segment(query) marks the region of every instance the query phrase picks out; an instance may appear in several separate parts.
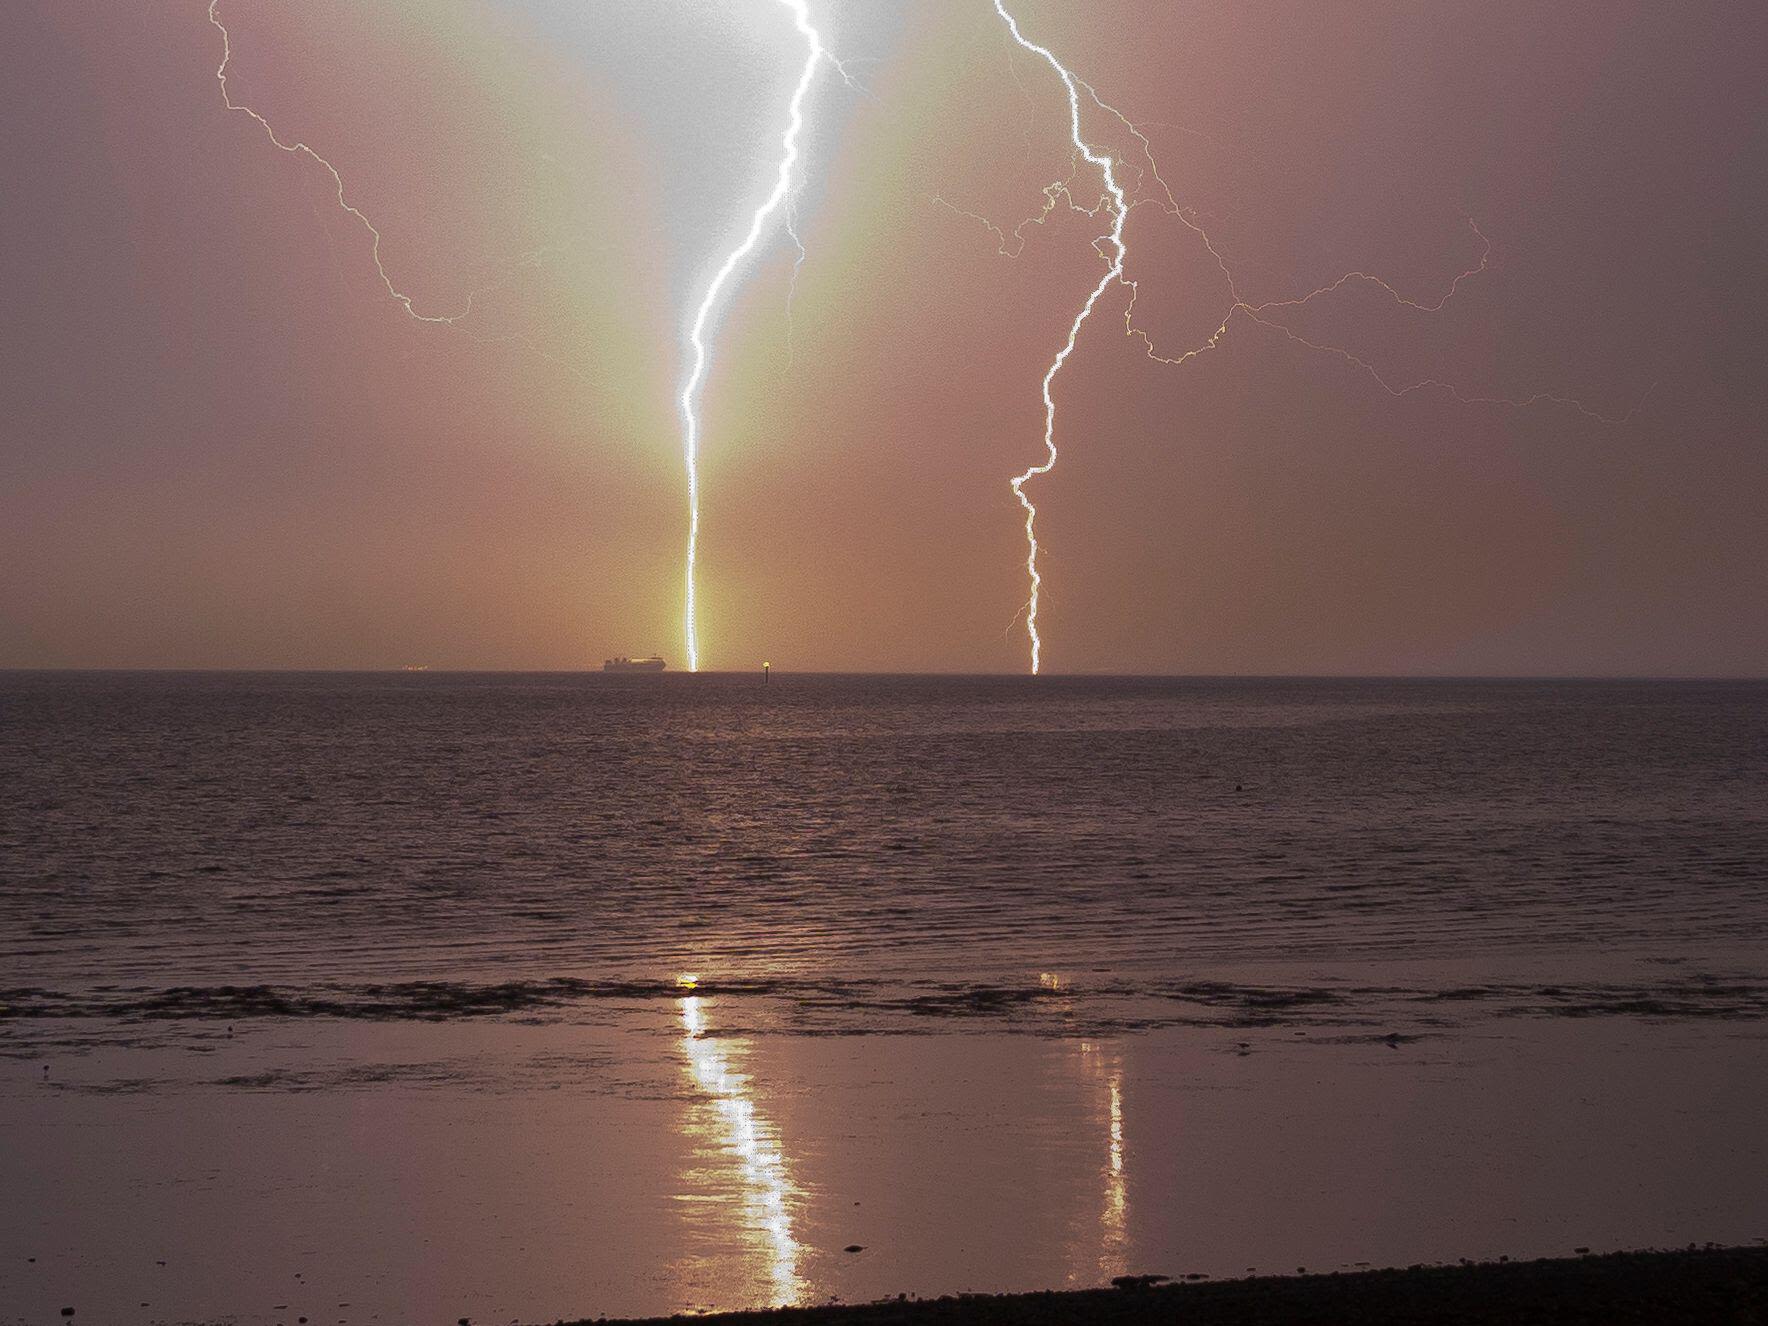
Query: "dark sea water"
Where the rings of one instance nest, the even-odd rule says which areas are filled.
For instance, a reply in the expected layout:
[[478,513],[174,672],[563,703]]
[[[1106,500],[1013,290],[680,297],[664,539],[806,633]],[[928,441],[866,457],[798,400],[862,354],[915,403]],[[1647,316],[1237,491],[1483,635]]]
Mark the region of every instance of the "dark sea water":
[[1135,981],[1217,961],[1496,955],[1555,948],[1688,956],[1768,938],[1768,685],[1755,684],[838,678],[384,675],[16,674],[0,678],[1,963],[15,981],[60,987],[254,980],[304,985],[386,979],[671,978],[686,967],[724,978],[880,978],[915,986],[1064,969]]
[[115,1320],[283,1320],[297,1285],[334,1320],[505,1319],[1088,1283],[1116,1274],[1399,1261],[1768,1235],[1768,1181],[1758,1123],[1768,1031],[1768,683],[1701,683],[370,674],[12,674],[0,674],[0,1130],[0,1187],[22,1195],[0,1219],[0,1320],[45,1321],[77,1293]]

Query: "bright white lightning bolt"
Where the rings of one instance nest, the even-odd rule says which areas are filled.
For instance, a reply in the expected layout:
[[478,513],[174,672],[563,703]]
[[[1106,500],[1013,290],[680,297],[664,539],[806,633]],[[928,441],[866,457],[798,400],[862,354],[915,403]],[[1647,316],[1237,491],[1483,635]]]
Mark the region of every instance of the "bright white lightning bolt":
[[1042,378],[1042,396],[1045,408],[1045,460],[1028,468],[1009,483],[1026,514],[1025,527],[1028,549],[1026,564],[1031,587],[1025,611],[1031,646],[1031,674],[1038,675],[1041,665],[1041,639],[1038,628],[1039,596],[1042,578],[1037,563],[1039,549],[1035,532],[1036,508],[1023,491],[1026,481],[1050,473],[1059,457],[1054,438],[1056,409],[1052,391],[1052,383],[1074,350],[1081,329],[1104,292],[1123,277],[1127,251],[1123,236],[1129,206],[1116,175],[1114,158],[1096,151],[1082,136],[1079,82],[1050,50],[1027,39],[1001,0],[994,0],[994,7],[1019,46],[1043,58],[1061,78],[1069,100],[1071,138],[1078,153],[1101,172],[1103,185],[1110,197],[1111,229],[1103,241],[1110,245],[1113,256],[1109,267],[1089,294],[1072,323],[1067,339]]
[[[1041,641],[1037,628],[1038,591],[1042,581],[1036,566],[1035,510],[1022,490],[1026,480],[1050,472],[1056,459],[1051,382],[1074,348],[1077,334],[1102,293],[1115,280],[1130,290],[1124,313],[1126,335],[1142,340],[1149,360],[1177,367],[1221,346],[1236,315],[1278,334],[1299,347],[1330,355],[1365,375],[1387,394],[1398,399],[1420,391],[1439,390],[1461,404],[1521,409],[1539,405],[1561,405],[1603,425],[1622,426],[1638,415],[1657,384],[1653,383],[1623,415],[1607,415],[1568,395],[1546,390],[1520,397],[1469,394],[1450,382],[1431,376],[1398,386],[1369,361],[1341,345],[1307,338],[1274,316],[1284,310],[1297,309],[1356,284],[1372,285],[1397,305],[1425,315],[1441,312],[1463,284],[1490,270],[1491,242],[1471,217],[1467,224],[1483,247],[1477,263],[1457,274],[1440,297],[1427,302],[1407,297],[1383,278],[1363,271],[1350,272],[1301,296],[1254,303],[1243,297],[1231,265],[1194,210],[1180,206],[1163,177],[1143,129],[1104,100],[1091,85],[1062,66],[1050,51],[1025,39],[1001,0],[992,1],[1018,45],[1043,57],[1060,75],[1069,97],[1071,135],[1078,155],[1102,170],[1108,195],[1088,207],[1074,198],[1074,175],[1044,187],[1044,206],[1010,230],[935,196],[930,200],[984,227],[994,235],[1000,255],[1014,259],[1024,250],[1027,228],[1044,225],[1059,204],[1090,217],[1109,209],[1114,224],[1108,237],[1115,259],[1111,269],[1092,292],[1070,329],[1069,339],[1044,378],[1047,460],[1012,480],[1013,491],[1025,508],[1032,594],[1024,608],[1031,640],[1031,672],[1040,671]],[[1150,335],[1134,322],[1139,283],[1123,274],[1127,253],[1123,233],[1129,211],[1150,202],[1194,233],[1223,277],[1230,303],[1215,329],[1198,344],[1173,355],[1160,352]],[[1147,164],[1146,168],[1092,149],[1081,137],[1077,86],[1104,113],[1116,120],[1135,140]],[[1114,173],[1121,166],[1136,172],[1135,201],[1127,201]],[[1144,197],[1143,189],[1150,179],[1157,188]]]
[[697,409],[698,397],[708,366],[709,353],[705,338],[717,305],[738,269],[757,248],[771,218],[789,200],[795,167],[800,157],[799,139],[805,124],[804,105],[819,67],[825,59],[833,61],[811,21],[806,0],[778,0],[792,11],[797,32],[804,38],[808,54],[788,106],[788,123],[781,140],[781,154],[772,191],[755,211],[742,241],[728,254],[708,286],[692,320],[688,337],[692,362],[679,399],[683,423],[683,451],[688,484],[689,523],[685,578],[684,638],[688,670],[697,672],[699,651],[696,624],[696,578],[699,525],[699,493],[698,460],[700,425]]

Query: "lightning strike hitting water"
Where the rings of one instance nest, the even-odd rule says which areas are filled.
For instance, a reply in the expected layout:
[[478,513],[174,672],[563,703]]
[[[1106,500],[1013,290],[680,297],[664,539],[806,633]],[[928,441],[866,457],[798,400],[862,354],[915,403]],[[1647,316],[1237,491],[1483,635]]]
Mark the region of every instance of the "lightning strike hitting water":
[[692,363],[679,398],[683,427],[683,451],[688,484],[689,523],[685,579],[684,640],[688,670],[697,671],[699,654],[696,621],[696,576],[699,521],[698,457],[700,426],[697,409],[699,392],[708,367],[709,353],[705,338],[720,298],[738,270],[758,246],[771,218],[788,202],[800,153],[799,139],[805,124],[804,105],[817,72],[825,59],[835,63],[810,19],[806,0],[778,0],[792,11],[796,29],[805,41],[807,56],[788,107],[788,123],[781,140],[781,154],[772,191],[754,213],[742,241],[728,254],[710,282],[692,320],[688,337]]
[[[1039,575],[1034,508],[1022,489],[1027,480],[1050,472],[1057,457],[1051,382],[1073,351],[1078,333],[1103,292],[1115,281],[1130,290],[1124,313],[1125,334],[1142,341],[1149,360],[1178,367],[1219,346],[1239,316],[1305,349],[1333,356],[1368,377],[1385,393],[1398,399],[1419,391],[1438,390],[1460,403],[1521,409],[1541,404],[1562,406],[1604,425],[1621,426],[1638,415],[1657,384],[1653,383],[1623,415],[1607,415],[1569,395],[1543,390],[1524,397],[1469,394],[1450,382],[1431,376],[1397,386],[1372,363],[1341,345],[1309,339],[1279,319],[1282,311],[1298,309],[1355,285],[1374,286],[1398,306],[1425,315],[1441,312],[1466,282],[1489,271],[1493,245],[1473,218],[1466,223],[1482,246],[1478,262],[1457,274],[1437,300],[1411,299],[1380,276],[1355,270],[1300,296],[1254,303],[1244,297],[1227,257],[1191,209],[1180,206],[1162,175],[1147,136],[1137,124],[1103,100],[1091,85],[1065,68],[1049,50],[1025,39],[1001,0],[992,0],[1018,46],[1041,56],[1057,71],[1068,94],[1071,134],[1077,157],[1100,169],[1107,192],[1096,205],[1086,206],[1074,196],[1074,174],[1044,187],[1044,206],[1009,230],[935,195],[931,201],[990,230],[1003,257],[1015,258],[1024,250],[1028,228],[1042,226],[1059,205],[1092,218],[1108,209],[1113,226],[1102,242],[1110,244],[1114,262],[1072,323],[1068,339],[1044,378],[1047,460],[1011,480],[1014,493],[1025,509],[1032,593],[1022,612],[1026,615],[1031,645],[1031,672],[1040,671],[1041,641],[1037,626]],[[1193,233],[1222,277],[1230,301],[1216,328],[1198,344],[1175,354],[1162,353],[1148,333],[1134,322],[1139,283],[1124,274],[1127,250],[1123,234],[1129,212],[1149,202]],[[1134,139],[1147,166],[1091,147],[1081,136],[1079,88],[1096,107],[1114,119]],[[1134,172],[1133,201],[1119,184],[1118,169]]]
[[[786,227],[798,252],[793,275],[793,289],[806,254],[790,215],[791,188],[805,121],[804,105],[819,66],[826,60],[850,87],[857,87],[849,66],[828,50],[810,19],[806,0],[778,0],[792,12],[795,25],[806,44],[807,57],[789,104],[787,127],[781,139],[781,157],[773,190],[753,215],[747,233],[718,270],[698,306],[689,335],[693,364],[680,396],[690,511],[684,625],[688,670],[697,670],[696,575],[699,516],[697,459],[699,439],[698,396],[708,365],[709,354],[705,338],[720,299],[740,267],[758,246],[772,216],[786,207]],[[469,315],[481,290],[470,292],[458,313],[420,312],[412,296],[397,288],[381,257],[383,233],[347,196],[344,179],[335,165],[302,140],[285,140],[261,113],[230,96],[227,72],[233,56],[230,33],[219,17],[220,0],[210,0],[206,16],[222,37],[223,53],[216,74],[225,108],[252,118],[277,150],[315,161],[331,178],[337,204],[371,235],[371,258],[382,286],[415,322],[453,326]],[[526,336],[513,333],[480,340],[501,340],[521,344],[554,364],[577,373],[581,370],[534,345]],[[539,253],[522,255],[513,265],[533,266]]]
[[[1038,627],[1039,600],[1042,578],[1037,564],[1039,548],[1035,533],[1036,508],[1024,491],[1024,485],[1033,478],[1051,473],[1059,456],[1055,441],[1055,405],[1051,385],[1074,350],[1079,333],[1106,289],[1123,278],[1127,250],[1122,236],[1130,205],[1117,178],[1115,161],[1110,155],[1098,152],[1083,138],[1079,82],[1050,50],[1027,39],[1001,0],[994,0],[994,8],[1019,46],[1045,60],[1061,79],[1068,97],[1071,139],[1078,154],[1090,165],[1098,168],[1110,202],[1105,205],[1111,216],[1111,231],[1102,239],[1112,252],[1111,264],[1085,300],[1070,327],[1068,337],[1041,380],[1045,412],[1044,443],[1047,457],[1012,479],[1009,484],[1024,510],[1028,551],[1026,564],[1031,590],[1024,610],[1031,647],[1030,671],[1035,676],[1041,669],[1041,639]],[[1050,207],[1054,207],[1055,192],[1045,191]]]

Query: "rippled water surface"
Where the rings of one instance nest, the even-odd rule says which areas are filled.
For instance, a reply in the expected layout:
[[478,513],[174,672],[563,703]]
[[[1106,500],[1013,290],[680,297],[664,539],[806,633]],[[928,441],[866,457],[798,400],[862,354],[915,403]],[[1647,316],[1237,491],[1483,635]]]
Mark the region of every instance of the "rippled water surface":
[[1758,1119],[1768,1059],[1768,685],[1736,683],[1268,681],[540,675],[0,674],[0,1228],[0,1321],[81,1320],[507,1320],[1099,1282],[1126,1271],[1230,1273],[1768,1236],[1768,1176]]
[[1674,950],[1761,939],[1768,919],[1768,687],[1743,684],[1252,682],[1097,680],[534,676],[13,675],[0,680],[0,778],[6,787],[0,962],[22,983],[554,976],[754,976],[1011,977],[1050,968],[1171,974],[1202,962],[1493,953],[1558,946]]

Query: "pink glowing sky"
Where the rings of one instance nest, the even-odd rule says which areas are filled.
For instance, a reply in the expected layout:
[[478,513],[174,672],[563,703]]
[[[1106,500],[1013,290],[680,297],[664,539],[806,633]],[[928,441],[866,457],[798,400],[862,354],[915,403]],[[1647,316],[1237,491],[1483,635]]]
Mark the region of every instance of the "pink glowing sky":
[[[428,0],[421,6],[226,0],[234,94],[330,157],[381,232],[386,269],[422,308],[449,311],[491,289],[460,327],[416,325],[379,285],[364,229],[335,206],[328,177],[222,106],[205,1],[26,0],[0,11],[0,289],[0,666],[569,668],[652,650],[679,661],[684,499],[675,404],[684,323],[700,286],[764,187],[796,53],[784,11],[764,0]],[[1433,304],[1491,240],[1491,265],[1429,315],[1356,284],[1291,316],[1296,334],[1347,348],[1398,384],[1444,378],[1470,397],[1574,396],[1609,423],[1561,405],[1465,404],[1434,388],[1394,398],[1352,365],[1240,319],[1215,350],[1175,369],[1122,333],[1126,291],[1109,293],[1058,386],[1061,467],[1034,489],[1044,544],[1046,669],[1216,673],[1763,673],[1768,655],[1768,439],[1763,420],[1768,10],[1740,0],[1353,4],[1018,0],[1020,22],[1144,127],[1168,184],[1227,257],[1248,300],[1288,299],[1359,269]],[[777,234],[720,320],[706,401],[701,634],[706,667],[1021,671],[1025,665],[1023,531],[1006,479],[1039,457],[1038,379],[1097,273],[1096,220],[1058,211],[1015,259],[935,198],[1013,225],[1069,167],[1061,87],[1045,68],[1012,58],[988,0],[825,0],[814,8],[864,90],[826,82],[814,105],[799,226],[808,251],[787,324],[793,249]],[[1170,352],[1207,339],[1233,300],[1197,233],[1148,205],[1128,225],[1138,324]]]

